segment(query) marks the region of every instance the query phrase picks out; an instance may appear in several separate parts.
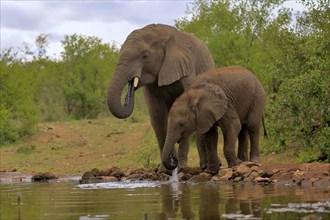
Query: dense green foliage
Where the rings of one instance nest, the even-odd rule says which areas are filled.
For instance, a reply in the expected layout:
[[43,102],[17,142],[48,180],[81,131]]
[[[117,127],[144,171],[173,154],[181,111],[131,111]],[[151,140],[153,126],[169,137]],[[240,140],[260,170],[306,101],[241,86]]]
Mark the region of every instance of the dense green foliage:
[[217,66],[240,65],[247,67],[253,71],[263,83],[268,95],[266,111],[266,122],[270,135],[269,141],[264,142],[263,150],[265,153],[290,148],[302,161],[308,161],[320,159],[330,162],[330,65],[330,14],[329,1],[303,1],[304,11],[294,15],[291,9],[283,7],[283,1],[258,1],[198,0],[188,9],[186,17],[176,22],[177,27],[185,31],[193,33],[206,42],[211,50]]
[[53,121],[73,119],[94,118],[109,114],[105,103],[106,91],[107,85],[115,69],[119,57],[118,50],[115,45],[104,43],[98,37],[90,37],[78,35],[66,36],[61,42],[64,50],[59,61],[53,60],[46,56],[46,52],[48,43],[48,35],[42,34],[36,38],[35,44],[38,52],[34,54],[30,51],[29,47],[25,47],[25,51],[22,54],[14,53],[12,49],[8,49],[2,52],[1,57],[1,76],[0,80],[1,94],[1,106],[0,110],[1,128],[0,144],[14,141],[28,134],[33,131],[37,122],[44,121]]
[[[303,161],[322,159],[330,162],[330,57],[330,12],[328,0],[312,1],[301,1],[304,6],[303,11],[295,14],[292,10],[283,6],[283,1],[197,0],[188,6],[186,16],[176,21],[176,26],[181,30],[192,33],[206,42],[212,53],[217,66],[242,65],[252,70],[262,82],[268,94],[266,110],[266,126],[269,132],[269,139],[263,143],[263,152],[267,153],[290,149]],[[31,132],[37,122],[101,117],[109,114],[105,102],[107,85],[115,69],[118,58],[118,50],[115,45],[104,43],[100,38],[77,35],[67,36],[62,40],[63,52],[59,61],[47,57],[48,35],[42,34],[36,38],[37,53],[32,53],[26,43],[22,54],[14,54],[11,48],[1,52],[1,72],[0,85],[1,91],[0,126],[1,132],[0,143],[11,142]],[[147,112],[140,93],[132,119],[134,123]]]

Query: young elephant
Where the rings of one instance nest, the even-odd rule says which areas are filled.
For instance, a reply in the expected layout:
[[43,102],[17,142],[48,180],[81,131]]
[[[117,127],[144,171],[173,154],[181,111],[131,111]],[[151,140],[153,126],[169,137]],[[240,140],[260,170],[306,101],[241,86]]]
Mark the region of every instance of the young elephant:
[[[199,153],[201,160],[200,164],[206,164],[206,171],[214,174],[218,172],[221,163],[218,158],[217,151],[217,144],[218,140],[217,125],[221,128],[223,134],[224,144],[223,151],[229,167],[235,166],[248,159],[248,135],[250,139],[250,161],[259,162],[259,135],[261,123],[263,116],[266,96],[262,86],[252,72],[245,68],[236,66],[214,69],[198,76],[190,87],[180,96],[175,101],[169,113],[168,120],[168,129],[165,143],[162,155],[162,161],[167,169],[172,170],[178,166],[175,148],[175,143],[185,141],[195,130],[197,135],[201,135],[202,146]],[[238,156],[236,158],[235,148],[237,137],[239,141]]]

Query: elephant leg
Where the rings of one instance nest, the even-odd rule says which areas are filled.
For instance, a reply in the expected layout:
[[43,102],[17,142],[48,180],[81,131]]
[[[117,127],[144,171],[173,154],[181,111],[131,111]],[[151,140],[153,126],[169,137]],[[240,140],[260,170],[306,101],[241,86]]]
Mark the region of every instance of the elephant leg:
[[203,170],[205,170],[207,166],[207,156],[205,142],[203,139],[204,137],[203,135],[199,134],[196,133],[197,145],[198,152],[200,159],[200,168]]
[[240,132],[238,136],[238,154],[237,152],[238,159],[240,159],[242,161],[248,161],[248,135],[247,130],[243,127]]
[[241,129],[241,125],[238,116],[233,113],[229,115],[225,115],[220,121],[220,126],[222,130],[224,141],[223,152],[228,164],[228,167],[233,167],[240,164],[242,161],[236,157],[235,149],[238,135]]
[[203,139],[205,143],[207,160],[207,166],[205,172],[207,172],[213,174],[217,174],[221,165],[221,162],[218,156],[217,149],[218,141],[218,137],[217,126],[214,126],[205,134]]
[[258,127],[257,129],[249,130],[250,142],[251,146],[250,153],[250,161],[259,163],[260,162],[259,155],[259,138],[260,128]]
[[187,166],[187,157],[189,150],[189,142],[191,138],[191,136],[187,137],[189,138],[183,138],[180,142],[178,150],[178,165],[179,169],[186,168]]
[[[150,86],[150,88],[146,85],[143,89],[150,116],[150,121],[156,136],[160,152],[160,157],[161,159],[162,152],[165,142],[167,129],[168,107],[165,101],[156,97],[153,93],[155,93],[154,89]],[[167,172],[167,170],[161,162],[159,169],[159,172]]]

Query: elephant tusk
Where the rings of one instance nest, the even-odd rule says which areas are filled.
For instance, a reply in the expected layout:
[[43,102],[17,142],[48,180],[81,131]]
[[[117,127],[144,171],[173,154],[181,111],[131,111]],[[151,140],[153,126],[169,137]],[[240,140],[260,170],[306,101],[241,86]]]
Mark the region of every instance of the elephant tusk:
[[138,88],[137,87],[139,83],[139,78],[137,77],[136,76],[133,80],[133,84],[134,88]]

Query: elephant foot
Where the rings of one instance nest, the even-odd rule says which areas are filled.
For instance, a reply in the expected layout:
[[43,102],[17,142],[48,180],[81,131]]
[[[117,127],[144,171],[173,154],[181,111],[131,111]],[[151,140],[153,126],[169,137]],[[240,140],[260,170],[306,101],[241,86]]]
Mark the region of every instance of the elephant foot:
[[174,171],[166,169],[164,165],[162,164],[161,163],[158,167],[157,172],[159,174],[164,173],[170,175],[172,175],[172,172]]
[[249,160],[251,161],[249,162],[260,163],[260,161],[259,157],[253,157]]
[[219,170],[222,165],[223,164],[219,163],[215,165],[210,165],[205,168],[204,171],[204,172],[214,175],[218,174]]
[[204,172],[207,173],[211,174],[212,175],[217,175],[219,171],[219,166],[218,169],[205,169]]
[[241,160],[237,159],[238,160],[228,162],[228,168],[231,168],[239,165],[243,162]]
[[257,167],[261,166],[261,163],[250,161],[246,161],[241,163],[248,167],[259,166]]

